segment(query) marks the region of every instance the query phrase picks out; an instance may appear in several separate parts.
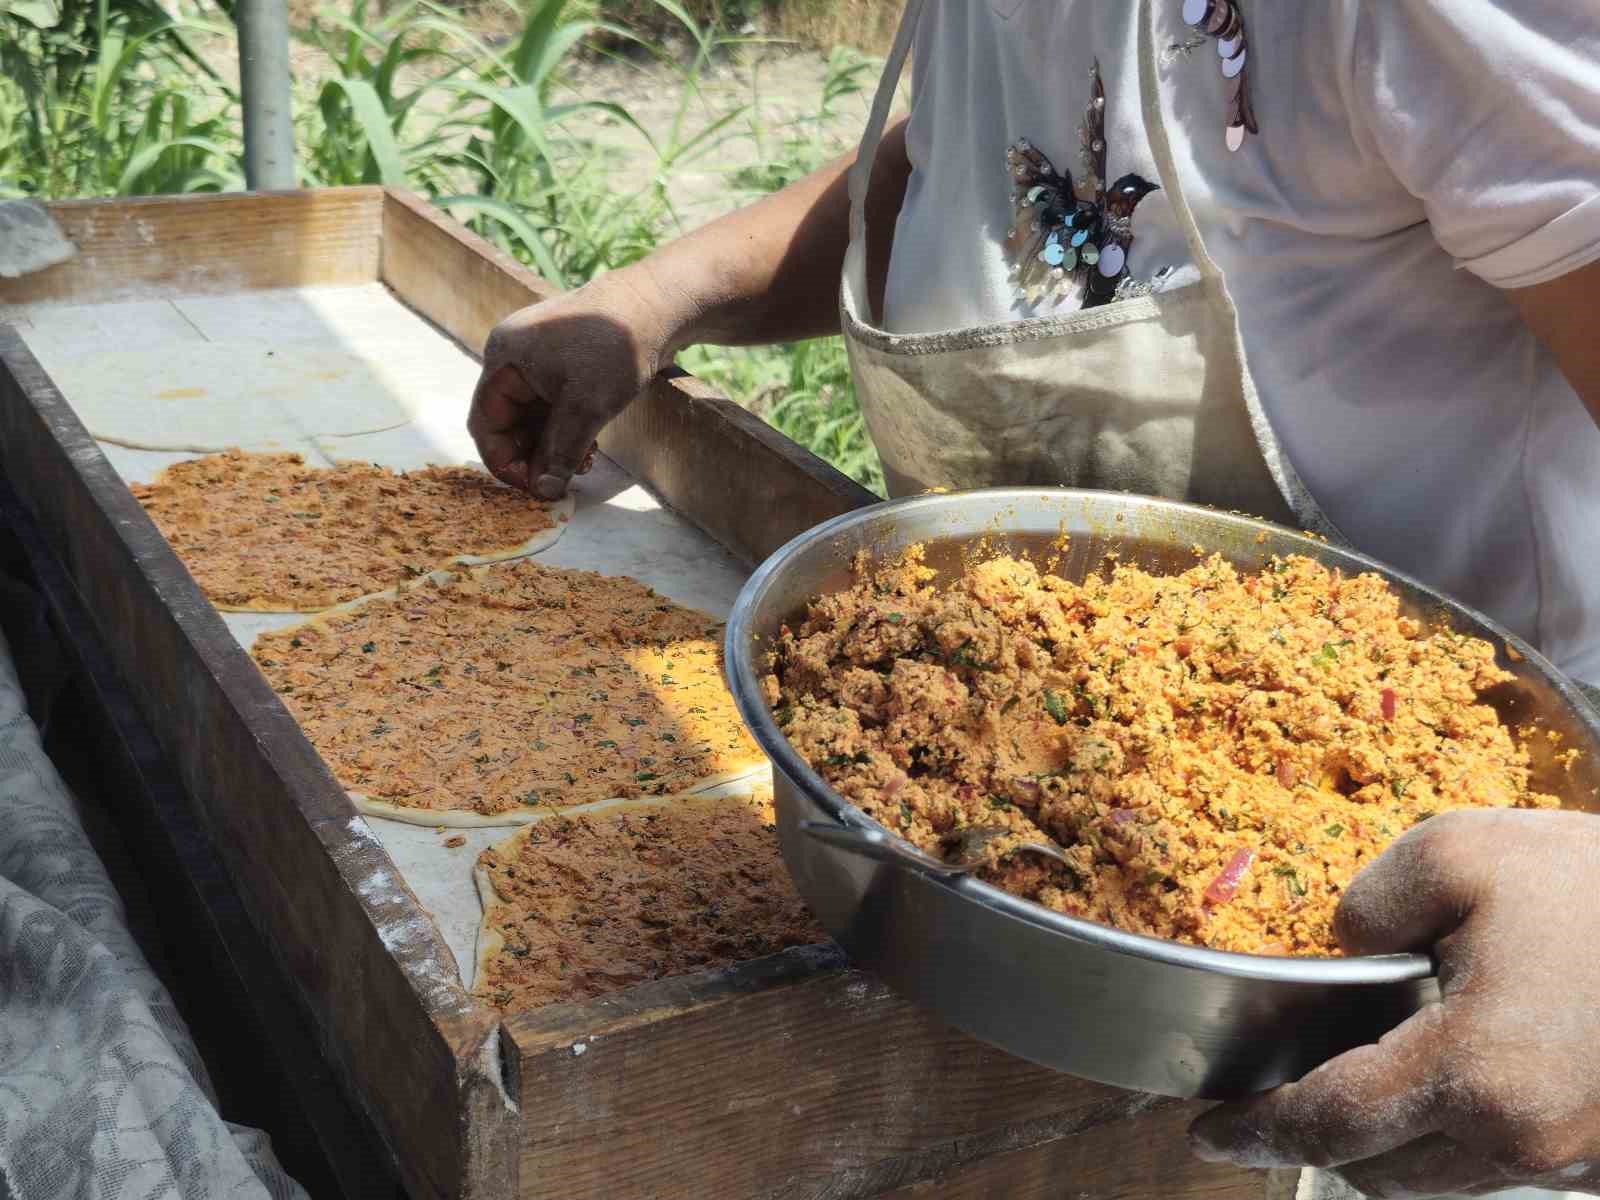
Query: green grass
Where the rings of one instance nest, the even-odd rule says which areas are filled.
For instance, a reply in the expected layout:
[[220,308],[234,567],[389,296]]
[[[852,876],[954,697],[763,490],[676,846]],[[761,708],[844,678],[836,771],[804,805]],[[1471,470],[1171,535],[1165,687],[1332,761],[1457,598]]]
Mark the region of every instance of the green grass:
[[[759,103],[752,104],[751,136],[758,150],[757,161],[732,173],[733,185],[752,194],[764,194],[784,188],[837,157],[843,148],[829,134],[839,101],[864,89],[875,77],[877,64],[848,47],[836,47],[831,54],[816,112],[785,123],[774,131],[761,124]],[[753,88],[759,98],[761,79],[758,67],[753,74]]]
[[[686,228],[668,187],[678,170],[715,166],[734,138],[751,140],[758,162],[731,174],[731,186],[753,196],[785,186],[838,152],[825,133],[836,104],[870,80],[871,64],[852,52],[835,51],[816,112],[772,128],[760,119],[759,74],[749,100],[717,106],[701,86],[712,66],[747,38],[736,30],[755,5],[698,0],[693,11],[673,0],[522,0],[520,33],[501,49],[476,36],[452,9],[434,0],[407,0],[375,12],[358,0],[349,12],[327,9],[298,34],[330,63],[324,78],[301,86],[296,105],[296,139],[302,184],[313,187],[382,182],[416,190],[563,289],[632,262]],[[243,186],[239,99],[194,50],[194,37],[228,29],[228,8],[208,8],[205,19],[172,20],[153,0],[0,0],[0,195],[52,197],[233,190]],[[693,349],[682,363],[863,484],[882,490],[881,471],[863,427],[838,338],[759,350]],[[672,119],[649,131],[625,107],[607,98],[577,95],[563,80],[575,53],[621,53],[661,63],[676,87]],[[600,133],[633,137],[649,168],[629,184],[616,179]]]
[[741,402],[786,435],[881,496],[885,487],[881,463],[866,431],[852,385],[843,341],[837,337],[806,341],[779,347],[740,348],[694,347],[678,357],[681,366]]

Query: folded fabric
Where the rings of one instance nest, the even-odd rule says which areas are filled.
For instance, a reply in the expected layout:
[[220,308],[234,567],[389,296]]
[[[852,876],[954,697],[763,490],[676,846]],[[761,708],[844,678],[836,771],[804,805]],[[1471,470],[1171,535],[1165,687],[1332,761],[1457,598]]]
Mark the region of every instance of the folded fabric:
[[8,646],[0,636],[0,1195],[28,1200],[196,1197],[302,1200],[306,1193],[279,1167],[266,1134],[223,1121],[204,1065],[174,1004],[129,932],[122,902],[86,834],[73,797],[45,753],[27,712]]

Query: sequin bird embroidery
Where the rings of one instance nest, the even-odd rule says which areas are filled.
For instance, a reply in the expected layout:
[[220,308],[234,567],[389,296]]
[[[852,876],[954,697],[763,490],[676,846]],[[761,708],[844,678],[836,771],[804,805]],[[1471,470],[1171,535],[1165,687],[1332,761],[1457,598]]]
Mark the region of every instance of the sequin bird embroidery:
[[1091,98],[1080,126],[1080,157],[1085,176],[1076,186],[1070,170],[1058,171],[1049,158],[1024,138],[1007,148],[1006,163],[1012,184],[1016,218],[1005,243],[1013,265],[1011,272],[1019,297],[1032,301],[1081,281],[1084,309],[1112,302],[1128,274],[1128,253],[1133,241],[1132,220],[1136,206],[1159,186],[1131,172],[1106,185],[1105,91],[1097,60],[1091,68]]

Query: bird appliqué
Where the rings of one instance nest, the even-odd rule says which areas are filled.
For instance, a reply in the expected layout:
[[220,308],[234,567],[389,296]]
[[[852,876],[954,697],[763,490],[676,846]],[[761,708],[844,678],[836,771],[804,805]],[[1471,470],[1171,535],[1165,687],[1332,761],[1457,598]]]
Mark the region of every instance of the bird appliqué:
[[1092,94],[1080,127],[1080,156],[1085,174],[1080,184],[1075,184],[1070,170],[1059,170],[1025,138],[1006,149],[1006,165],[1012,184],[1016,218],[1005,243],[1018,296],[1031,302],[1081,282],[1085,309],[1110,303],[1128,278],[1128,253],[1133,242],[1132,219],[1138,203],[1159,186],[1131,172],[1106,185],[1105,91],[1097,60],[1091,68]]

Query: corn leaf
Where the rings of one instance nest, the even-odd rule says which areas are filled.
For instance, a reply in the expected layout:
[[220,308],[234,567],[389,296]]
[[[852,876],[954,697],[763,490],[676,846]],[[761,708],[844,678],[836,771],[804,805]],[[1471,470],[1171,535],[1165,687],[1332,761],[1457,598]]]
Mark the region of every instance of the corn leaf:
[[435,203],[453,212],[458,209],[483,215],[499,223],[518,238],[533,259],[537,270],[548,282],[564,290],[569,286],[564,273],[555,261],[539,232],[518,209],[503,201],[490,197],[470,195],[436,197]]
[[405,187],[408,181],[403,158],[379,95],[370,83],[359,79],[337,79],[328,82],[323,89],[323,102],[326,107],[330,96],[342,96],[347,103],[364,137],[367,150],[376,169],[377,180],[388,186]]

